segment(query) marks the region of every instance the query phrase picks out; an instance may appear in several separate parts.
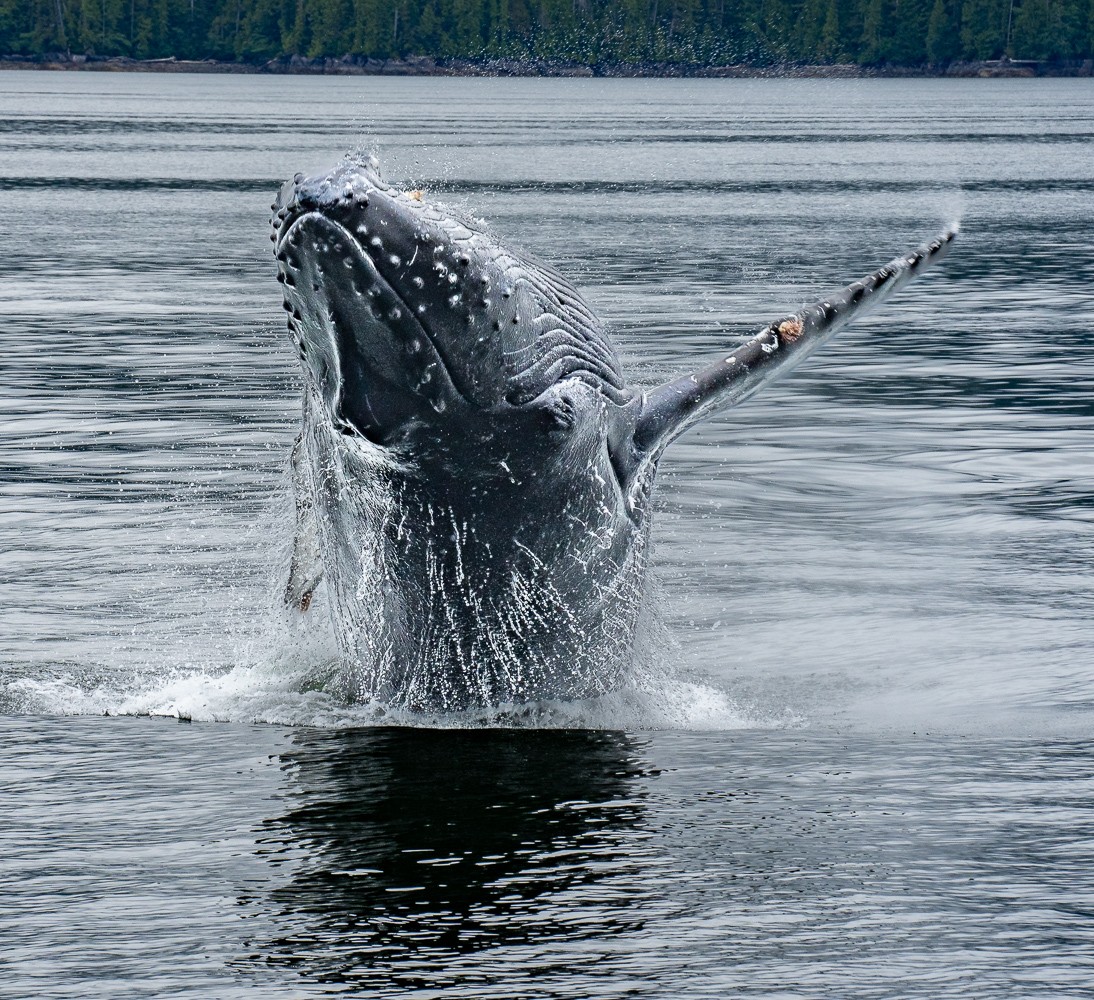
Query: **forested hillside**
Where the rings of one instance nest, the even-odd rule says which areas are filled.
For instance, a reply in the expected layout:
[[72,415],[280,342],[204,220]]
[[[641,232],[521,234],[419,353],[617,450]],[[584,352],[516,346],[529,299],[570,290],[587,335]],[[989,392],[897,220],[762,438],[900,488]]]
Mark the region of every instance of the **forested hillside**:
[[956,60],[1014,59],[1052,61],[1089,58],[1094,52],[1094,0],[0,0],[0,54],[66,53],[161,58],[234,60],[255,63],[288,56],[389,58],[413,54],[465,59],[522,58],[571,61],[590,65],[662,62],[697,65],[855,62],[863,65],[942,66]]

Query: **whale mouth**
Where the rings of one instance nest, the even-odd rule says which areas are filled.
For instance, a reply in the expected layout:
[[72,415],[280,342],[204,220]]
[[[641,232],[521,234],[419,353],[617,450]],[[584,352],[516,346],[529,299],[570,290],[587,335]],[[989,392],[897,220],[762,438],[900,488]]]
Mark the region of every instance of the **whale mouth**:
[[467,400],[454,383],[442,353],[403,295],[380,271],[372,254],[350,227],[352,218],[332,218],[323,207],[296,197],[275,216],[275,253],[284,290],[289,329],[307,375],[328,409],[334,427],[346,434],[357,434],[378,445],[394,445],[416,424],[429,423],[451,408],[467,405]]

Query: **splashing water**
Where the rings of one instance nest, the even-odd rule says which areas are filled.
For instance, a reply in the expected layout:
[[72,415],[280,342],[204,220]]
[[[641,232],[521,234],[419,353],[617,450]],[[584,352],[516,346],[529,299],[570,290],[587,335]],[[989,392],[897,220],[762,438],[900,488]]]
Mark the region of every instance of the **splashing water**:
[[202,667],[190,663],[162,664],[144,674],[92,673],[77,669],[46,679],[21,678],[8,684],[8,696],[23,712],[77,715],[95,714],[169,716],[191,721],[250,722],[329,727],[387,725],[456,728],[576,728],[630,730],[672,728],[720,729],[795,724],[794,717],[767,718],[739,707],[721,691],[675,677],[660,646],[657,658],[651,656],[650,642],[656,632],[659,644],[668,638],[661,624],[641,630],[640,652],[619,689],[595,698],[546,700],[443,713],[417,713],[372,699],[358,702],[346,698],[347,680],[334,638],[324,586],[320,587],[308,616],[273,609],[257,634],[234,648],[228,667]]
[[247,536],[247,543],[262,554],[258,584],[235,609],[218,606],[220,595],[207,595],[201,612],[219,632],[198,641],[183,621],[162,620],[155,640],[156,659],[135,657],[124,670],[116,663],[74,662],[43,677],[27,676],[8,679],[0,696],[11,711],[54,715],[168,716],[198,722],[251,722],[340,728],[379,725],[463,728],[578,728],[603,729],[714,728],[795,724],[792,715],[768,716],[743,709],[716,688],[679,679],[670,665],[677,648],[661,616],[657,596],[648,596],[631,663],[618,686],[609,693],[585,700],[547,699],[453,712],[414,712],[376,698],[356,698],[359,685],[342,660],[326,582],[321,584],[306,615],[284,607],[279,599],[289,562],[293,526],[288,479],[283,477],[283,491],[264,510]]

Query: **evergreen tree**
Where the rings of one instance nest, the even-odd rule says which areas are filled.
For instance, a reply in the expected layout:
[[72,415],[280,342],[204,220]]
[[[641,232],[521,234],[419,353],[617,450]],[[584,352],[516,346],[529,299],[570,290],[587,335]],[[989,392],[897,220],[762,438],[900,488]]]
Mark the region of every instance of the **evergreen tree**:
[[840,16],[838,0],[829,0],[817,50],[818,61],[825,62],[838,62],[845,58],[840,27]]
[[1050,0],[1025,0],[1014,15],[1010,48],[1010,54],[1017,59],[1045,59],[1060,55],[1063,44],[1063,25],[1059,14],[1058,5]]
[[313,14],[311,39],[307,52],[310,57],[338,57],[352,51],[354,16],[352,0],[323,0],[312,4]]
[[955,14],[946,0],[936,0],[929,19],[926,43],[927,56],[930,63],[937,66],[945,65],[956,59],[960,52],[960,45]]
[[793,49],[791,44],[792,34],[792,23],[790,7],[787,0],[762,0],[750,24],[750,30],[755,35],[766,62],[785,62],[793,56]]
[[893,29],[887,55],[890,62],[900,65],[919,65],[925,62],[927,57],[926,41],[930,11],[930,5],[922,0],[895,0],[893,12]]
[[863,16],[864,25],[858,55],[858,61],[865,64],[878,64],[888,56],[889,28],[887,15],[889,4],[884,0],[866,0]]
[[1094,52],[1094,0],[0,0],[0,52],[37,53],[85,52],[94,55],[234,59],[257,63],[283,56],[339,57],[349,54],[381,59],[414,52],[442,57],[527,56],[588,63],[658,61],[688,64],[740,61],[756,65],[794,61],[803,63],[851,61],[872,65],[943,65],[956,59],[994,59],[1006,54],[1018,59],[1051,60],[1090,58]]
[[961,37],[966,58],[981,60],[996,59],[1004,54],[1008,21],[1011,9],[1011,0],[965,0],[962,13]]
[[[387,5],[380,0],[356,0],[353,30],[353,51],[370,58],[386,58],[391,52],[390,30],[393,25],[389,25],[387,15]],[[443,51],[445,40],[442,36],[435,6],[431,4],[429,8],[431,15],[429,26],[438,47],[437,51]]]
[[267,61],[278,56],[284,49],[283,27],[292,11],[291,0],[251,0],[241,20],[240,29],[235,41],[235,56],[245,61]]
[[795,59],[804,63],[814,63],[818,61],[817,53],[827,10],[828,0],[806,0],[800,9],[793,38],[793,54]]

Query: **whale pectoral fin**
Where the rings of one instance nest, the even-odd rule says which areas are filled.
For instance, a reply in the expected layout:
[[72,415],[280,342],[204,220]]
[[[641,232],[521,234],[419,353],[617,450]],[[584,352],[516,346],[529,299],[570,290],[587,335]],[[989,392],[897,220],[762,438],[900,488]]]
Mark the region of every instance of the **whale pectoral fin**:
[[912,253],[898,257],[885,266],[840,291],[764,328],[760,333],[727,356],[693,374],[676,379],[647,394],[637,420],[634,439],[639,451],[657,453],[693,424],[712,413],[740,402],[779,375],[787,372],[857,316],[877,306],[929,265],[943,256],[956,234],[956,228],[950,228],[929,244]]
[[319,552],[317,519],[309,474],[301,454],[302,439],[298,437],[291,454],[291,472],[295,506],[295,531],[292,558],[289,576],[284,595],[285,604],[305,613],[310,606],[313,594],[323,575],[323,567]]

